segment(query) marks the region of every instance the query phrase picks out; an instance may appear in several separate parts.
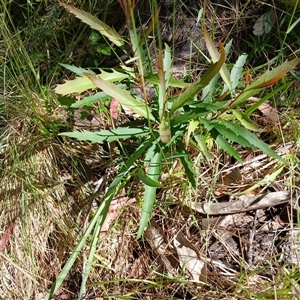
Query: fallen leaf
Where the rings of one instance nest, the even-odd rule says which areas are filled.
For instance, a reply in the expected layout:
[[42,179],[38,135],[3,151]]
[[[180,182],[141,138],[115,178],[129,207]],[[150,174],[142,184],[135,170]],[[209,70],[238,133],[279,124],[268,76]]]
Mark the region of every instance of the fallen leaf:
[[118,217],[119,213],[119,210],[124,204],[125,206],[128,199],[129,198],[125,196],[125,192],[123,190],[122,194],[114,198],[111,202],[106,218],[101,228],[100,238],[101,237],[103,237],[108,230],[112,222]]
[[145,229],[144,235],[154,252],[157,253],[162,260],[166,267],[168,271],[171,271],[178,266],[178,260],[174,255],[175,250],[171,248],[163,231],[153,219],[151,219],[149,225],[146,230]]
[[149,257],[147,251],[143,252],[142,253],[137,259],[135,259],[131,267],[130,272],[128,276],[129,278],[140,279],[145,278],[147,271],[149,267],[148,262],[149,264]]
[[119,103],[117,99],[116,98],[112,98],[110,104],[110,114],[114,124],[115,126],[119,115],[118,106],[119,108]]
[[9,239],[13,232],[14,226],[15,225],[13,221],[8,227],[4,233],[0,241],[0,251],[4,251],[5,248]]
[[203,214],[210,215],[217,215],[232,214],[255,210],[264,208],[271,207],[285,203],[291,201],[289,192],[283,191],[278,192],[273,192],[261,195],[253,196],[243,195],[237,198],[239,199],[231,202],[209,203],[197,203],[195,202],[191,203],[191,207],[197,211]]
[[198,249],[189,241],[185,238],[185,236],[180,232],[175,235],[173,242],[178,255],[180,264],[182,268],[183,268],[189,272],[193,280],[202,282],[206,283],[207,279],[206,262],[200,258],[200,256],[198,253]]
[[262,113],[271,123],[275,124],[279,122],[279,119],[278,112],[267,103],[263,103],[263,104],[258,107],[258,108]]

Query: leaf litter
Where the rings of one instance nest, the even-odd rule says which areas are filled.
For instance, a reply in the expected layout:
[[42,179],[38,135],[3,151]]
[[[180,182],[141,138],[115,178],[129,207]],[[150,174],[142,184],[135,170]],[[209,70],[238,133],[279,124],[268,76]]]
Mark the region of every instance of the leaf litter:
[[[238,286],[239,272],[241,267],[247,272],[259,271],[248,277],[247,286],[254,291],[260,286],[266,289],[272,282],[270,275],[275,276],[279,264],[289,264],[292,258],[295,266],[297,254],[296,247],[292,248],[290,244],[298,244],[289,236],[295,236],[298,230],[289,235],[290,216],[286,215],[289,209],[296,210],[297,203],[290,192],[276,188],[271,184],[267,187],[263,186],[244,195],[237,196],[235,202],[231,199],[227,202],[211,203],[209,207],[215,207],[209,210],[197,209],[197,203],[188,203],[184,206],[174,199],[173,205],[167,208],[169,219],[156,215],[152,218],[144,236],[154,256],[144,256],[147,248],[142,247],[140,254],[143,261],[143,268],[148,268],[153,264],[160,266],[159,273],[164,272],[172,277],[182,276],[182,270],[191,282],[199,282],[197,290],[207,294],[206,285]],[[262,173],[257,175],[257,179],[265,176],[272,166],[265,155],[258,155],[246,161],[244,167],[239,166],[239,178],[227,179],[226,184],[231,189],[242,191],[244,187],[241,183],[244,178],[248,178],[248,172],[253,172],[253,168],[259,163]],[[283,156],[287,155],[292,148],[289,143],[276,151]],[[164,201],[166,195],[162,195],[160,201]],[[286,254],[282,257],[283,249],[286,249]],[[191,214],[193,207],[198,211]],[[191,215],[195,216],[196,220],[192,221]],[[257,181],[252,179],[252,185]],[[264,165],[270,165],[263,169]],[[194,289],[190,286],[190,292]],[[175,193],[180,197],[180,193]],[[249,187],[249,183],[245,186]]]

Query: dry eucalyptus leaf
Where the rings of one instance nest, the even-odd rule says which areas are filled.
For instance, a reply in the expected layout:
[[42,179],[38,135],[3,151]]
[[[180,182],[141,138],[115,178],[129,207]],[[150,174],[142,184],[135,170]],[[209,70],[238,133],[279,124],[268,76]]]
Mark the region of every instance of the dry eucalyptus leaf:
[[273,192],[261,195],[253,196],[241,195],[243,196],[238,197],[238,200],[230,202],[212,203],[200,203],[192,202],[191,207],[197,211],[203,214],[210,215],[218,215],[231,214],[243,212],[265,208],[274,206],[282,204],[290,201],[290,196],[289,192],[283,191],[278,192]]
[[258,107],[258,108],[262,113],[272,124],[276,124],[279,120],[278,112],[267,103],[263,103],[263,104]]
[[153,249],[161,255],[166,253],[168,246],[167,239],[162,230],[153,219],[151,221],[150,219],[150,224],[145,231],[144,235]]
[[178,259],[173,255],[174,251],[175,250],[171,249],[170,245],[167,241],[167,237],[165,235],[163,231],[153,219],[150,219],[150,224],[145,231],[144,234],[145,237],[152,248],[154,252],[156,252],[160,257],[164,263],[167,269],[170,271],[177,267],[178,265]]
[[200,259],[200,257],[198,254],[198,250],[191,242],[187,240],[181,232],[180,232],[175,235],[173,242],[179,258],[180,265],[187,270],[195,281],[207,282],[207,269],[206,262]]

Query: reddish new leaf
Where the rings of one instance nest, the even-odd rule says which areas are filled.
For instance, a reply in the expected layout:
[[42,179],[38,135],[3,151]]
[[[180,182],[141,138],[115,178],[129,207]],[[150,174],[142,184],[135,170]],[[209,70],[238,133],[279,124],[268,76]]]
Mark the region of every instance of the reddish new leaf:
[[252,89],[256,89],[268,87],[273,85],[279,81],[284,75],[288,73],[289,70],[284,70],[275,77],[270,80],[269,80],[258,85],[251,88]]

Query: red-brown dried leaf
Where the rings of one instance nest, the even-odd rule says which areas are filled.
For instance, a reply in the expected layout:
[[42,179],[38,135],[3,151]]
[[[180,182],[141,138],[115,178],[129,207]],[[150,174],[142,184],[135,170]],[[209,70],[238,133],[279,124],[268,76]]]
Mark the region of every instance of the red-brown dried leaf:
[[116,125],[116,122],[119,116],[119,110],[118,112],[119,103],[117,99],[116,98],[112,98],[110,104],[110,114],[113,121],[114,125]]
[[15,225],[13,221],[8,227],[4,233],[0,241],[0,251],[4,251],[5,248],[8,242],[9,238],[12,234],[13,233],[14,225]]
[[101,228],[101,231],[100,236],[104,236],[105,234],[108,230],[112,222],[117,218],[119,213],[119,209],[124,205],[128,199],[125,195],[125,194],[123,191],[122,194],[114,198],[111,203],[105,220]]

